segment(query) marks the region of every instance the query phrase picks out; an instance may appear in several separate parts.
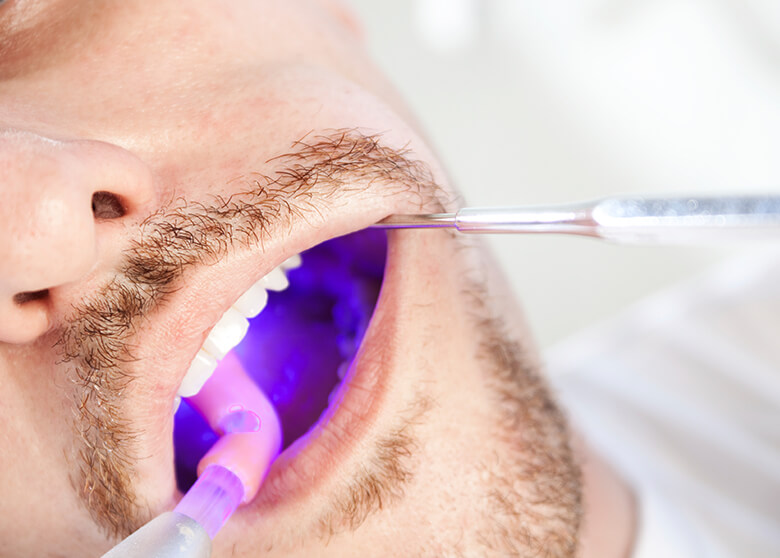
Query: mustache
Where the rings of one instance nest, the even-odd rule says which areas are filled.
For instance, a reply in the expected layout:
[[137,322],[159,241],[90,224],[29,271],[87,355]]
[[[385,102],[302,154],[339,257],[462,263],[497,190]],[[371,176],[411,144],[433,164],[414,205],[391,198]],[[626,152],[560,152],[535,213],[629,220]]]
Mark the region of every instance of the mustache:
[[235,249],[259,246],[272,237],[283,234],[294,222],[324,215],[324,211],[347,199],[352,200],[364,195],[417,195],[421,206],[444,207],[449,195],[434,182],[431,170],[407,149],[394,149],[382,144],[380,135],[367,135],[353,128],[312,134],[292,143],[290,151],[265,162],[278,170],[271,175],[255,173],[232,182],[242,190],[228,197],[215,196],[209,204],[180,199],[141,222],[139,232],[122,256],[116,275],[106,284],[82,300],[64,326],[57,342],[64,363],[69,363],[76,388],[74,428],[78,442],[71,482],[94,520],[110,536],[123,538],[148,520],[151,513],[140,505],[133,485],[133,466],[139,457],[133,442],[140,434],[126,417],[123,395],[135,376],[128,368],[135,361],[133,340],[145,317],[178,288],[187,270],[195,266],[215,264]]

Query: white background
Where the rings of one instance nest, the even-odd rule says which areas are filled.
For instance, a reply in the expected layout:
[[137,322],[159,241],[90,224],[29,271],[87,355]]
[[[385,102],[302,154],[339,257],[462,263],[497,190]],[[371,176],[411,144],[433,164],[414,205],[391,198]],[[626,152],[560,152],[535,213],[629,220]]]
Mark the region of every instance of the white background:
[[[470,205],[527,204],[584,200],[605,195],[635,193],[757,192],[780,191],[780,2],[768,0],[349,0],[364,25],[370,50],[413,108]],[[610,245],[586,238],[492,237],[491,242],[507,270],[543,346],[610,315],[646,293],[694,273],[735,250],[731,247],[646,247]]]

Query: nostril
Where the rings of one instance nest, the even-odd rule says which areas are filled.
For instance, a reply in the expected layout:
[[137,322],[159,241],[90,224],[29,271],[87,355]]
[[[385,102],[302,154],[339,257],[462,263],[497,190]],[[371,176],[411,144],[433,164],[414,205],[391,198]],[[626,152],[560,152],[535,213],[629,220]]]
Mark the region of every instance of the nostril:
[[13,300],[15,304],[20,305],[24,304],[31,301],[43,299],[47,297],[49,293],[48,288],[43,290],[26,292],[19,293],[13,296]]
[[94,192],[92,199],[92,211],[95,219],[115,219],[123,217],[127,212],[119,197],[110,192],[104,191]]

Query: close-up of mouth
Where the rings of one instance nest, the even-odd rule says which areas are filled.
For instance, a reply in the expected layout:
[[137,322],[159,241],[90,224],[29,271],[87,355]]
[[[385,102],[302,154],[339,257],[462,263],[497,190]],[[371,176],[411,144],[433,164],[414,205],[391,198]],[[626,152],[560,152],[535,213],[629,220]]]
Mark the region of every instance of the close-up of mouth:
[[179,490],[185,493],[197,478],[197,464],[219,437],[189,401],[220,366],[219,361],[231,354],[272,403],[280,419],[283,436],[283,460],[291,460],[309,444],[316,442],[315,430],[325,428],[328,421],[338,413],[339,403],[350,389],[352,365],[371,320],[382,286],[387,250],[386,233],[368,229],[324,242],[288,260],[258,281],[236,301],[212,330],[179,389],[179,396],[184,398],[176,413],[174,431],[176,476]]
[[[263,185],[255,179],[253,189],[205,204],[185,203],[151,216],[142,223],[139,237],[126,252],[121,274],[84,302],[61,340],[66,359],[77,363],[79,452],[81,476],[73,479],[93,515],[108,531],[123,536],[179,500],[214,459],[238,475],[243,484],[243,503],[263,508],[305,496],[333,473],[343,475],[343,462],[371,429],[392,371],[385,357],[396,350],[393,323],[397,308],[379,312],[387,295],[401,288],[398,271],[388,283],[385,271],[402,267],[392,246],[401,237],[369,226],[395,211],[439,207],[441,191],[424,164],[359,132],[336,130],[312,143],[294,142],[291,153],[270,161],[281,166]],[[226,434],[254,434],[259,441],[225,458]],[[253,401],[271,410],[261,428],[260,412],[243,398],[249,393]],[[235,389],[232,395],[220,395],[221,410],[211,409],[212,393]],[[237,366],[249,384],[225,380]],[[224,421],[241,421],[226,427]]]

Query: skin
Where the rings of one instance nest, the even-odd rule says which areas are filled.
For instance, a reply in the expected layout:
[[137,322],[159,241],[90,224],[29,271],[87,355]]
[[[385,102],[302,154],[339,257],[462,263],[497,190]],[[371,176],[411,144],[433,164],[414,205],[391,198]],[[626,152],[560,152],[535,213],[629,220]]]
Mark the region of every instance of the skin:
[[[151,517],[172,508],[178,498],[172,471],[172,409],[174,396],[189,363],[219,316],[255,281],[291,255],[334,236],[360,229],[391,213],[433,211],[455,206],[458,198],[402,103],[365,56],[354,21],[340,5],[323,1],[82,2],[43,0],[0,4],[0,164],[4,201],[0,208],[0,417],[4,450],[0,456],[0,539],[6,556],[97,556]],[[337,414],[296,450],[280,457],[256,500],[239,511],[215,540],[215,556],[498,555],[618,557],[629,554],[634,522],[630,490],[569,429],[547,393],[536,354],[516,303],[485,253],[444,233],[392,232],[383,295]],[[206,214],[217,221],[196,246],[183,242],[163,251],[153,242],[172,220],[187,229]],[[288,176],[297,161],[319,179],[305,188]],[[356,163],[330,164],[345,146],[360,154]],[[155,271],[170,265],[170,276],[143,274],[144,261]],[[135,308],[120,297],[135,292]]]

